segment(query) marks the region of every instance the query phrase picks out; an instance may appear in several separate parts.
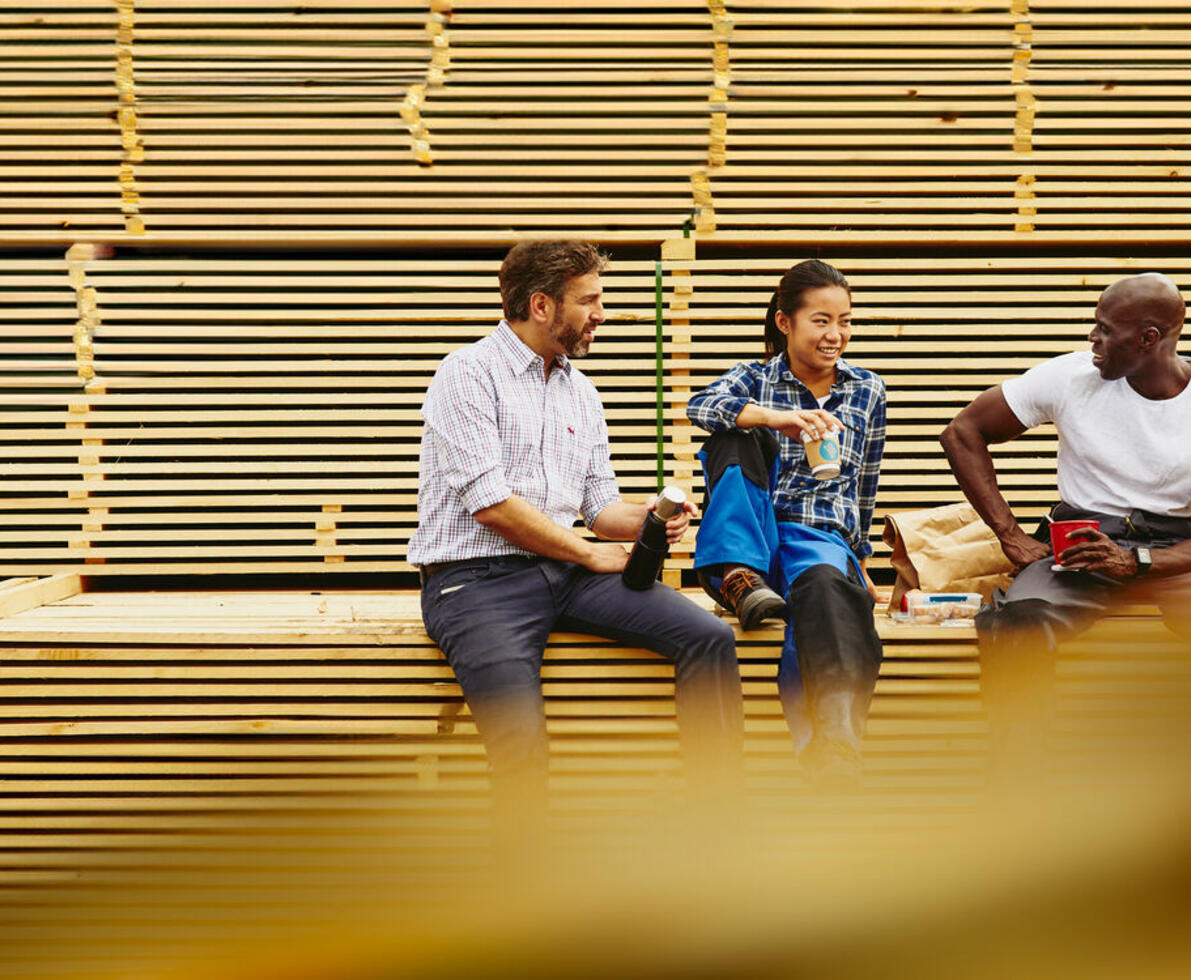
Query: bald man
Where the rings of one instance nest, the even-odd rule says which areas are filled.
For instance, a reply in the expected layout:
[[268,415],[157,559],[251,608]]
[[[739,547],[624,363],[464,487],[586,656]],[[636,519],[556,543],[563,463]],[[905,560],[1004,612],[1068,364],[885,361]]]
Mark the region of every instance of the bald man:
[[[1003,551],[1019,571],[1010,588],[977,616],[983,692],[993,726],[1036,721],[1049,715],[1055,650],[1059,643],[1083,631],[1121,600],[1141,598],[1158,603],[1170,628],[1191,638],[1191,363],[1176,352],[1186,307],[1175,284],[1166,276],[1145,273],[1118,280],[1101,294],[1090,336],[1091,350],[1058,356],[978,396],[945,428],[940,440],[963,493],[1000,540]],[[1097,519],[1101,529],[1077,531],[1073,545],[1052,556],[1045,523],[1033,537],[1021,528],[999,488],[989,445],[1005,442],[1044,422],[1054,422],[1060,437],[1057,466],[1060,503],[1050,512],[1053,520]]]

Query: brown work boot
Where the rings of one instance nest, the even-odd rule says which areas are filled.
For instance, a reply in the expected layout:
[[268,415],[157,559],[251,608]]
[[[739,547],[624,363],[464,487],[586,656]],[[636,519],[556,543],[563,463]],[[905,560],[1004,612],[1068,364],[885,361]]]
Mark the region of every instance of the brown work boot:
[[863,788],[863,762],[859,748],[848,740],[816,733],[798,758],[808,785],[813,790],[836,793],[857,791]]
[[846,689],[819,694],[812,709],[812,723],[815,730],[810,742],[800,755],[799,760],[809,784],[814,789],[830,792],[847,792],[861,789],[863,785],[863,766],[860,731],[864,724],[856,716],[856,696]]
[[737,616],[742,629],[746,631],[759,628],[766,619],[785,619],[786,603],[784,599],[767,586],[759,574],[747,567],[737,565],[724,575],[721,591],[729,609]]

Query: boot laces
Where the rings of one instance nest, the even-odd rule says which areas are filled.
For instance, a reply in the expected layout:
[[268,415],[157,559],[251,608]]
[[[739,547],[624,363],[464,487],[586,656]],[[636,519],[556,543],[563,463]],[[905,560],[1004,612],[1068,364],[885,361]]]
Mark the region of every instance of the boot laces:
[[741,600],[751,591],[761,586],[760,576],[748,568],[738,568],[724,577],[722,585],[723,594],[733,609],[737,609]]

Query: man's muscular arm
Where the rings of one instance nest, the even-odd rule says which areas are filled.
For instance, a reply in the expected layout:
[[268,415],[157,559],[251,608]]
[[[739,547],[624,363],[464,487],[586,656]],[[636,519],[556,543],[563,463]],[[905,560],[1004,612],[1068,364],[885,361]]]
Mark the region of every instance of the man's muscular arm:
[[963,409],[943,431],[940,440],[956,479],[968,500],[980,516],[996,535],[1006,556],[1018,569],[1049,554],[1048,546],[1028,536],[1018,523],[999,488],[989,445],[1009,441],[1026,430],[1013,413],[1000,389],[996,387],[984,392]]
[[478,511],[473,515],[478,522],[497,533],[514,545],[548,558],[577,563],[594,572],[620,572],[627,562],[628,554],[624,547],[616,543],[592,542],[557,524],[522,498],[514,494],[499,503]]

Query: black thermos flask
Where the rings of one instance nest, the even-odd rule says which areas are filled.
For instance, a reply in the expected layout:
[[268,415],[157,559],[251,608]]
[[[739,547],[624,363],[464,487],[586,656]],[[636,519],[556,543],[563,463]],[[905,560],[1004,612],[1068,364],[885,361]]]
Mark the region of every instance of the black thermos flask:
[[680,488],[666,486],[659,495],[654,510],[647,512],[622,575],[623,584],[634,590],[647,590],[658,577],[668,553],[665,524],[667,520],[675,514],[685,501],[685,495]]

